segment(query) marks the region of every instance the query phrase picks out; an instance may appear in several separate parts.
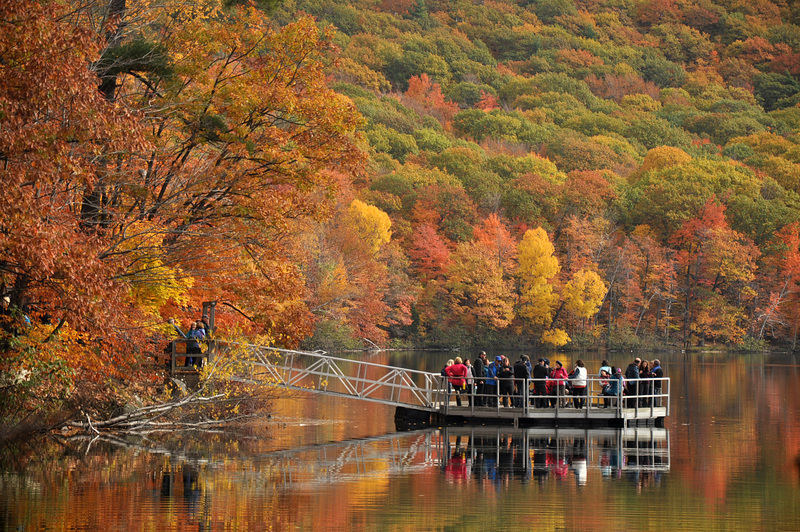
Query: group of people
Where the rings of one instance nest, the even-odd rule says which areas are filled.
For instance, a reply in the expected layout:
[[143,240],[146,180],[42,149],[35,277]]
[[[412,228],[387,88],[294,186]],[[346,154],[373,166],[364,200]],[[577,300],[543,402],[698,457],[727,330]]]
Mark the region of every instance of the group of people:
[[186,339],[186,354],[185,367],[193,366],[202,367],[203,357],[191,355],[202,355],[202,351],[200,342],[207,339],[207,331],[211,331],[208,322],[208,317],[204,315],[202,319],[191,322],[185,334],[175,323],[174,319],[170,319],[169,322],[182,338]]
[[[637,405],[641,407],[657,406],[661,406],[660,397],[658,397],[662,391],[662,380],[664,373],[660,362],[657,358],[652,361],[643,360],[637,357],[627,367],[625,373],[626,389],[625,393],[628,397],[626,400],[626,406],[631,409]],[[654,399],[655,404],[651,403]]]
[[[532,365],[529,356],[524,354],[512,365],[507,357],[499,355],[490,362],[485,351],[481,351],[473,363],[458,357],[448,360],[441,374],[446,378],[449,392],[454,393],[457,406],[462,406],[462,395],[467,395],[468,406],[480,406],[497,407],[500,399],[503,406],[521,408],[527,399],[531,405],[540,408],[569,406],[570,400],[575,408],[586,407],[589,376],[584,361],[580,359],[575,361],[573,371],[569,373],[558,359],[551,368],[549,359],[543,357],[539,358],[536,365]],[[616,401],[627,395],[625,407],[651,406],[652,396],[661,394],[663,371],[659,360],[643,361],[638,357],[628,366],[623,377],[621,368],[610,366],[607,360],[603,360],[597,376],[601,387],[605,407],[616,406]],[[532,394],[530,388],[531,379],[533,383]],[[656,406],[661,406],[656,396]]]

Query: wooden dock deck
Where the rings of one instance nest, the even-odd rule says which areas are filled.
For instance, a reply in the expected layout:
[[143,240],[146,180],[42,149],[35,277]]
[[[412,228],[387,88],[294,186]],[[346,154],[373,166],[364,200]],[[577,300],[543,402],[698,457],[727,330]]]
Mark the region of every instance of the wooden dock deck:
[[538,408],[490,407],[475,407],[450,405],[432,417],[432,422],[445,425],[462,424],[502,424],[523,427],[545,426],[552,427],[566,426],[589,427],[663,426],[664,420],[668,414],[667,407],[646,406],[630,408],[621,408],[594,406],[578,409],[571,407]]

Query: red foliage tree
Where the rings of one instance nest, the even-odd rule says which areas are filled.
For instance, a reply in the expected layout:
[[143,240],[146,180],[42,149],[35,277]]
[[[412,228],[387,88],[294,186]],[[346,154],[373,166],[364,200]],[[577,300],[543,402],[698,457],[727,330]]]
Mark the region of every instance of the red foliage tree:
[[459,110],[458,105],[453,102],[446,101],[442,93],[440,85],[432,81],[427,74],[424,73],[419,76],[412,76],[409,80],[409,86],[403,97],[403,102],[421,113],[433,116],[445,126],[450,127],[453,118]]
[[445,241],[437,233],[434,227],[427,223],[423,223],[414,230],[411,239],[411,246],[408,250],[408,254],[416,271],[422,280],[426,282],[430,280],[443,277],[445,271],[450,261],[450,252]]

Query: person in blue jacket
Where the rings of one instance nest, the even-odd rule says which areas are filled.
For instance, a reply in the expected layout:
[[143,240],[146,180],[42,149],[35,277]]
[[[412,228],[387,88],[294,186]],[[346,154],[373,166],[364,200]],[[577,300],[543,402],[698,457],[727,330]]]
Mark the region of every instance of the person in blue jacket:
[[484,390],[486,402],[486,406],[493,407],[497,407],[497,371],[502,365],[502,357],[497,356],[494,361],[487,366],[485,370],[486,377],[484,385]]
[[195,354],[203,354],[199,342],[205,338],[205,333],[203,329],[198,330],[196,322],[192,322],[188,331],[185,333],[176,325],[173,319],[168,320],[181,337],[187,340],[186,345],[186,353],[187,355],[185,363],[186,368],[200,362],[200,357],[195,357],[189,356]]
[[616,398],[614,399],[606,399],[605,404],[606,409],[610,405],[613,407],[617,406],[617,401],[621,395],[622,389],[622,377],[621,368],[616,368],[610,367],[611,372],[608,381],[608,385],[603,390],[603,395],[609,398]]

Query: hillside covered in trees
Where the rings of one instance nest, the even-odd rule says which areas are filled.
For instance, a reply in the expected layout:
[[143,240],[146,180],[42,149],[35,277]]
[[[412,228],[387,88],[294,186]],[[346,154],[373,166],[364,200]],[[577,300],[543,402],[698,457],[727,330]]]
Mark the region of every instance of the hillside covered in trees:
[[346,3],[330,0],[24,0],[0,2],[0,179],[0,273],[3,388],[59,398],[74,395],[74,383],[101,388],[111,379],[135,379],[143,359],[163,347],[168,318],[197,318],[201,301],[219,301],[218,334],[256,335],[276,345],[332,349],[367,345],[616,347],[717,345],[796,347],[800,320],[800,6],[788,0],[356,0]]
[[[360,128],[369,142],[370,168],[353,185],[354,196],[390,215],[392,236],[375,257],[386,266],[388,284],[358,282],[363,269],[334,234],[307,264],[306,278],[318,286],[337,287],[335,294],[317,293],[314,304],[339,307],[316,326],[319,337],[344,328],[377,341],[387,336],[450,343],[457,337],[493,343],[513,338],[537,344],[609,345],[726,343],[741,344],[754,339],[795,346],[798,326],[797,259],[800,170],[800,6],[784,1],[592,0],[484,1],[387,0],[383,2],[286,1],[274,17],[286,23],[299,8],[338,28],[334,38],[341,51],[331,87],[350,97],[366,121]],[[366,324],[359,319],[358,293],[373,305]]]

